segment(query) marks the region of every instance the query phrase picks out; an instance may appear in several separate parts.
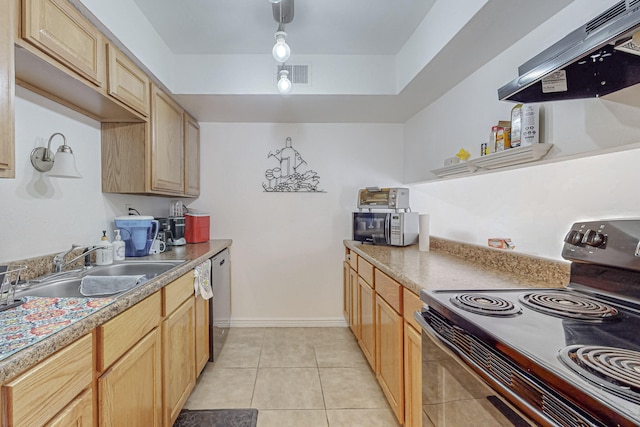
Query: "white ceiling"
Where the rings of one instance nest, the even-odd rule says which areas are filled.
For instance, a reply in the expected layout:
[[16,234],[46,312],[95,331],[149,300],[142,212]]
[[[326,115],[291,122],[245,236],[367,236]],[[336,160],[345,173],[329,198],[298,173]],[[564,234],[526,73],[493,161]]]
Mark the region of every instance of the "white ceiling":
[[[433,0],[294,0],[294,20],[284,27],[288,34],[287,42],[296,54],[307,54],[352,55],[397,54],[436,1]],[[264,0],[134,0],[173,53],[180,54],[261,54],[270,52],[274,42],[274,34],[279,25],[273,17],[271,2]]]
[[[283,96],[275,92],[275,74],[272,94],[248,90],[229,93],[209,87],[175,94],[178,101],[200,121],[226,122],[403,123],[529,32],[574,0],[515,1],[511,0],[455,0],[467,4],[482,5],[479,11],[447,42],[433,49],[438,53],[409,82],[394,93],[360,93],[356,95],[327,91],[320,93],[296,92],[296,84],[291,95]],[[362,58],[368,55],[390,55],[391,59],[400,52],[424,19],[438,7],[437,2],[448,2],[452,0],[295,0],[294,21],[285,25],[293,55],[321,55],[345,58],[350,55]],[[271,3],[267,0],[133,0],[169,48],[174,54],[209,55],[269,55],[274,42],[273,35],[278,26],[273,17]],[[242,88],[244,83],[237,76],[235,81]],[[396,62],[396,74],[401,73]],[[443,15],[442,20],[452,18]]]

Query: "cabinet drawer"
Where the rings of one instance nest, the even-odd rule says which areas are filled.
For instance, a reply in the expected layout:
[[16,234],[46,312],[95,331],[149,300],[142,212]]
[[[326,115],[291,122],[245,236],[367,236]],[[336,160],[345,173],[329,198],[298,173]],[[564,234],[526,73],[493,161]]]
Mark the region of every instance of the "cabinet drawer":
[[177,309],[184,301],[194,294],[194,278],[193,271],[190,271],[163,288],[162,290],[163,294],[163,309],[162,314],[164,318]]
[[372,288],[375,288],[374,279],[374,266],[361,257],[358,257],[358,262],[357,260],[358,267],[357,269],[359,276],[363,278]]
[[382,297],[394,310],[400,314],[403,314],[402,292],[403,288],[399,283],[380,271],[376,269],[375,272],[376,293]]
[[92,335],[88,334],[61,350],[2,387],[5,402],[7,425],[18,426],[28,426],[43,425],[75,399],[83,390],[91,385],[93,378]]
[[160,324],[161,316],[161,298],[160,291],[156,293],[135,305],[97,328],[98,336],[98,352],[97,363],[99,372],[103,372],[150,331]]
[[54,427],[77,426],[79,427],[93,425],[93,395],[91,389],[86,389],[82,394],[77,397],[60,413],[44,427]]
[[22,37],[36,47],[100,88],[104,77],[104,41],[101,33],[68,2],[61,0],[23,0]]
[[148,76],[141,70],[125,55],[113,45],[110,42],[107,46],[108,67],[107,70],[107,88],[109,95],[117,99],[146,117],[149,113],[150,105],[150,81]]
[[350,253],[350,256],[348,260],[351,267],[352,268],[357,271],[358,266],[357,265],[359,256],[354,252],[352,250]]
[[415,330],[420,331],[421,329],[420,325],[417,322],[414,317],[414,311],[420,311],[424,303],[420,299],[417,295],[405,288],[403,290],[403,314],[405,321],[409,323]]

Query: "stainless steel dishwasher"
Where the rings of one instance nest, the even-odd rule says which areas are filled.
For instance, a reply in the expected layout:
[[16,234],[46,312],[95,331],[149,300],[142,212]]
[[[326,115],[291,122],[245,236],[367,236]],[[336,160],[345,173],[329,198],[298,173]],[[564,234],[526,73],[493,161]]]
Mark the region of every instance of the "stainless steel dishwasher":
[[210,362],[217,360],[226,339],[230,325],[231,309],[231,290],[230,271],[229,250],[225,249],[210,259],[212,266],[211,279],[213,294],[212,300],[209,305],[210,313],[209,325],[210,343]]

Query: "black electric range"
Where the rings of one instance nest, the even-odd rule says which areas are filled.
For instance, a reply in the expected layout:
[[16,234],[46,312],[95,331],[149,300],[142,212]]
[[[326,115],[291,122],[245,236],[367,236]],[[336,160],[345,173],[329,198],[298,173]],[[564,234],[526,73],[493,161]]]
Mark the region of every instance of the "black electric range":
[[570,284],[564,289],[523,289],[448,291],[423,291],[420,298],[426,303],[422,316],[433,334],[450,348],[508,401],[542,425],[556,426],[640,426],[640,220],[609,220],[576,223],[566,235],[562,256],[572,262]]

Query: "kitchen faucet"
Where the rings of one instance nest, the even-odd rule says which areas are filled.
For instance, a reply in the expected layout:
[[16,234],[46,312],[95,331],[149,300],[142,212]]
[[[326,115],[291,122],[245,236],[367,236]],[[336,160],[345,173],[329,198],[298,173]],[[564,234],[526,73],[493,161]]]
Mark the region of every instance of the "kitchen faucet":
[[85,266],[89,265],[88,264],[89,258],[88,259],[90,253],[96,251],[99,247],[86,248],[81,254],[74,258],[68,261],[65,261],[65,257],[72,251],[81,245],[72,244],[71,249],[60,253],[54,256],[53,262],[54,272],[56,273],[63,272],[65,267],[76,261],[82,257],[85,257]]

